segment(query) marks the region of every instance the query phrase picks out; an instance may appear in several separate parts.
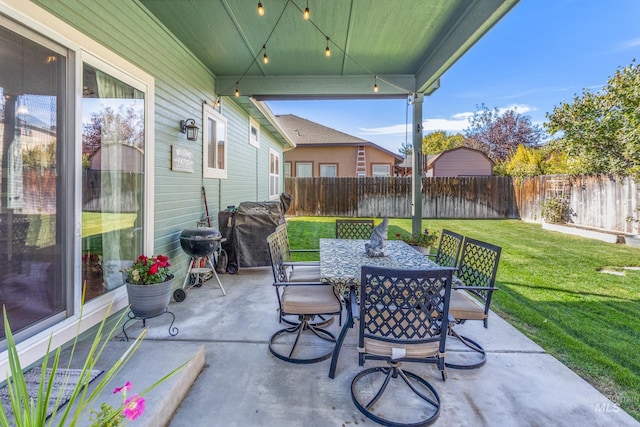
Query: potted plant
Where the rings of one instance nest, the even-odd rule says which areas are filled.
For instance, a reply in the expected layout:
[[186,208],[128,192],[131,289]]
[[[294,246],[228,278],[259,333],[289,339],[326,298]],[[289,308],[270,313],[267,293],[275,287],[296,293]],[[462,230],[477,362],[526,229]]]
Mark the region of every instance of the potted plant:
[[438,233],[436,232],[430,233],[426,227],[423,233],[415,233],[411,235],[396,234],[396,238],[402,240],[406,243],[413,247],[418,251],[424,254],[429,254],[431,246],[435,245],[438,239]]
[[157,316],[165,312],[169,303],[173,286],[173,281],[174,277],[169,270],[170,265],[168,257],[161,255],[148,257],[144,255],[140,255],[130,267],[125,269],[127,291],[129,299],[130,308],[135,316],[145,318]]

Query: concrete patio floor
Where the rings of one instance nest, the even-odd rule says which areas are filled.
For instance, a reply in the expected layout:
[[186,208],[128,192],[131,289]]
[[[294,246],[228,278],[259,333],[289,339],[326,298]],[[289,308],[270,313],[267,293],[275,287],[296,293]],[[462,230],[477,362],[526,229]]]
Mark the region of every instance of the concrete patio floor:
[[[197,357],[184,371],[147,395],[147,413],[131,425],[184,427],[203,426],[330,426],[377,425],[359,412],[351,401],[350,388],[352,379],[363,367],[358,366],[356,346],[357,330],[350,331],[340,354],[335,380],[328,377],[330,360],[308,365],[289,364],[273,357],[268,350],[268,341],[271,335],[282,327],[278,322],[276,298],[269,267],[243,268],[235,275],[219,275],[227,293],[224,297],[212,279],[201,287],[189,289],[185,302],[171,302],[169,310],[175,314],[178,334],[172,337],[167,333],[171,316],[165,315],[147,320],[148,334],[141,347],[116,381],[131,381],[138,390],[190,358]],[[534,343],[492,312],[487,330],[478,321],[458,326],[457,330],[481,343],[488,352],[487,364],[476,370],[447,370],[448,378],[444,383],[434,364],[405,364],[408,369],[423,376],[437,389],[442,401],[441,413],[434,425],[479,426],[639,426],[638,422]],[[115,339],[101,361],[108,370],[109,361],[119,357],[127,344]],[[142,330],[142,322],[136,322],[126,331],[133,337]],[[452,358],[461,354],[453,344],[446,354]],[[331,328],[337,335],[339,327],[335,321]]]

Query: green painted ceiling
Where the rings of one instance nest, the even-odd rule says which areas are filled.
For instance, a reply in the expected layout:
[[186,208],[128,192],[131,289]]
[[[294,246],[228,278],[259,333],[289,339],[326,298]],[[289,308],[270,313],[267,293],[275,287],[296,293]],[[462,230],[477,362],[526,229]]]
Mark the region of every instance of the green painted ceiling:
[[[262,0],[266,13],[262,17],[257,14],[257,0],[140,0],[144,5],[216,75],[219,95],[233,95],[236,83],[241,94],[263,99],[282,98],[357,97],[402,97],[415,92],[427,94],[438,88],[440,76],[488,30],[516,4],[518,0],[308,0],[311,19],[305,22],[301,13],[307,5],[306,0]],[[262,63],[265,44],[270,63]],[[328,38],[332,56],[324,56]],[[380,91],[373,93],[375,75]]]

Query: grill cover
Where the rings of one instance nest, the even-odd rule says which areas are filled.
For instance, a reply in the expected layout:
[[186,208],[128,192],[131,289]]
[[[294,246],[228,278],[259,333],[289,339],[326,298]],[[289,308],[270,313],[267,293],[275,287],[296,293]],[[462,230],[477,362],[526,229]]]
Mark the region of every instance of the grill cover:
[[285,213],[291,202],[291,196],[284,192],[280,197],[280,201],[256,202],[243,202],[239,204],[236,211],[221,211],[218,216],[220,226],[227,238],[227,243],[223,245],[229,256],[229,263],[237,262],[238,267],[270,266],[270,260],[266,240],[267,236],[274,232],[278,225],[285,223]]

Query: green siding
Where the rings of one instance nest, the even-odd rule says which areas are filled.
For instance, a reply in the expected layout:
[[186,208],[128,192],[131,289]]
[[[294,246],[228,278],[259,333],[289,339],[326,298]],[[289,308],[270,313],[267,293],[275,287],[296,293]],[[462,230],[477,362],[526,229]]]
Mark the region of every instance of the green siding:
[[[179,121],[191,117],[202,130],[202,101],[215,99],[215,76],[208,70],[143,6],[136,1],[110,0],[83,2],[76,0],[33,0],[33,1],[125,59],[153,76],[155,81],[155,253],[166,253],[172,259],[176,273],[186,271],[187,258],[180,248],[179,235],[184,228],[194,227],[205,211],[201,188],[205,186],[209,211],[217,226],[217,212],[229,205],[237,205],[243,201],[268,200],[268,146],[283,149],[273,136],[262,130],[260,150],[248,144],[249,116],[230,99],[223,99],[222,113],[228,120],[228,180],[202,178],[202,142],[190,142],[178,129]],[[195,158],[194,173],[172,172],[170,168],[172,144],[192,150]],[[182,280],[184,276],[178,273],[177,279]]]

